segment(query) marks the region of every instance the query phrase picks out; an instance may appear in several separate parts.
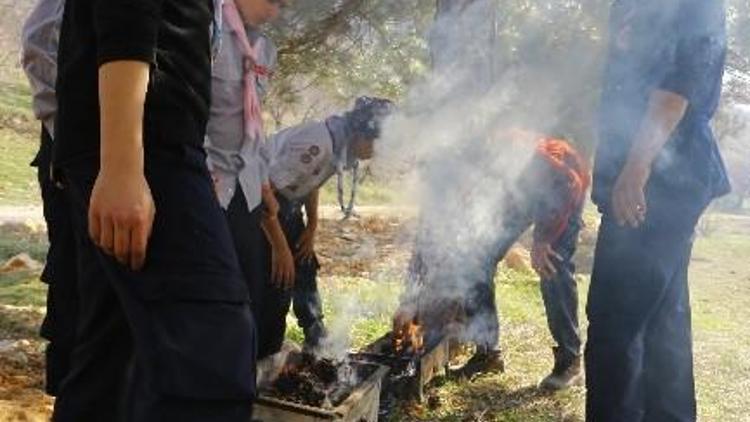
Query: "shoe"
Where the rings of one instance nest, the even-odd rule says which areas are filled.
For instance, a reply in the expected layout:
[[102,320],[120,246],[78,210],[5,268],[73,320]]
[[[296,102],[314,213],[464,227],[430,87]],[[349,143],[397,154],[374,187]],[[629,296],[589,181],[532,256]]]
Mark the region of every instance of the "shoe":
[[572,358],[564,356],[560,348],[554,348],[553,351],[555,358],[555,364],[551,373],[540,382],[540,387],[547,390],[556,391],[564,390],[574,386],[581,385],[583,381],[583,374],[581,356],[579,355]]
[[493,349],[479,348],[471,358],[462,367],[455,371],[455,374],[460,377],[471,378],[482,373],[505,373],[505,364],[502,351],[498,349]]

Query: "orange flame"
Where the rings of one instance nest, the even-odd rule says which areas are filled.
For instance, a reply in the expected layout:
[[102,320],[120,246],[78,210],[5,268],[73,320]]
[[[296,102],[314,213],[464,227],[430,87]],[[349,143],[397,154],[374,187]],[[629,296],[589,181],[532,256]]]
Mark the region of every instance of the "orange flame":
[[413,319],[406,324],[396,329],[393,336],[393,345],[394,349],[397,354],[408,353],[420,353],[423,351],[424,341],[424,331],[422,326]]

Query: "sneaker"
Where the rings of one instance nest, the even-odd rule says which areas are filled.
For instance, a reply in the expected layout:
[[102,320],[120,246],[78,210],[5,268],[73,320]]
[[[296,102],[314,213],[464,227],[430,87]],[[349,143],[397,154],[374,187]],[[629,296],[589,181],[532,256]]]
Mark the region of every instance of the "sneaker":
[[460,377],[471,378],[482,373],[501,373],[505,372],[505,364],[503,355],[501,350],[497,349],[487,350],[489,349],[478,349],[472,357],[462,367],[455,371],[455,374]]
[[583,373],[581,359],[580,355],[571,358],[563,356],[561,349],[554,347],[553,352],[555,356],[555,364],[551,373],[540,382],[540,387],[547,390],[556,391],[564,390],[574,386],[582,385],[583,379]]

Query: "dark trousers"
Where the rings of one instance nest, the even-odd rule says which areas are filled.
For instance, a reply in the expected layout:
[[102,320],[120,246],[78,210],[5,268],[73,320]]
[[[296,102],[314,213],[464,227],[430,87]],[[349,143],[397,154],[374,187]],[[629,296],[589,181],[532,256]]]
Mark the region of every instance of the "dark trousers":
[[243,275],[247,283],[250,294],[250,304],[257,327],[258,359],[262,359],[280,350],[285,336],[286,326],[286,317],[291,301],[291,292],[273,285],[271,278],[271,247],[261,226],[261,221],[263,209],[261,205],[249,211],[244,195],[238,183],[236,192],[227,209],[226,214]]
[[[293,291],[293,311],[298,320],[298,324],[305,334],[305,343],[311,346],[317,346],[325,331],[323,320],[323,314],[322,303],[317,284],[317,275],[319,268],[319,264],[315,256],[311,261],[301,262],[296,259],[295,264],[296,279]],[[279,196],[278,200],[280,205],[279,218],[280,223],[294,255],[298,252],[297,244],[306,226],[304,221],[301,203],[291,201]]]
[[229,421],[247,422],[250,418],[255,391],[255,356],[254,325],[246,286],[242,278],[226,221],[215,197],[202,150],[186,147],[152,148],[146,150],[145,171],[157,210],[144,268],[136,273],[121,265],[94,245],[88,237],[87,219],[89,199],[98,170],[90,161],[64,166],[62,172],[75,235],[78,275],[76,288],[79,300],[76,321],[76,336],[68,374],[60,385],[53,415],[53,421]]
[[48,341],[45,357],[45,391],[51,395],[56,396],[61,380],[68,374],[70,357],[75,340],[75,325],[78,303],[76,287],[77,280],[76,247],[69,207],[62,189],[53,181],[51,171],[52,141],[47,131],[42,127],[39,153],[31,164],[37,169],[49,244],[44,270],[40,279],[48,285],[47,296],[47,311],[39,334]]
[[[552,247],[563,259],[559,261],[553,260],[557,273],[552,280],[541,279],[540,287],[545,307],[549,329],[564,359],[569,360],[580,355],[581,344],[578,314],[578,293],[573,260],[581,227],[581,209],[579,208],[570,218],[565,231]],[[477,335],[476,344],[491,349],[497,347],[499,334],[498,316],[494,291],[494,277],[498,263],[503,259],[510,249],[533,223],[530,210],[514,210],[505,217],[497,239],[492,244],[489,254],[485,256],[479,280],[470,292],[467,307],[467,316]]]
[[589,327],[585,356],[587,377],[587,422],[684,422],[697,420],[693,375],[691,319],[687,277],[694,227],[709,200],[692,195],[680,195],[651,186],[648,192],[649,207],[646,222],[638,229],[620,227],[606,211],[603,216],[596,248],[594,266],[587,308]]

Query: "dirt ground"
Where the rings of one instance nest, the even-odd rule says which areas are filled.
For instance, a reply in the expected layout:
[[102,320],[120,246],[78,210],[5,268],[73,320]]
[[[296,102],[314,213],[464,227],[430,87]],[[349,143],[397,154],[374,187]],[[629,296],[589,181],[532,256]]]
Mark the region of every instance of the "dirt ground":
[[[750,312],[750,217],[713,215],[701,228],[705,235],[698,239],[691,269],[693,296],[697,380],[702,421],[750,421],[745,412],[750,405],[748,393],[750,389],[750,329],[746,325]],[[537,421],[577,421],[582,419],[582,389],[554,398],[542,398],[535,392],[531,376],[525,373],[516,374],[512,372],[500,381],[490,378],[466,385],[441,385],[435,387],[442,409],[428,410],[416,405],[406,405],[398,420],[409,421]],[[322,223],[317,241],[324,295],[330,295],[337,277],[371,278],[376,277],[397,277],[408,261],[414,219],[408,216],[392,213],[388,215],[370,214],[355,220],[341,222],[329,215]],[[36,334],[44,312],[41,306],[4,304],[0,296],[0,421],[48,421],[52,400],[43,394],[43,344]],[[536,310],[526,321],[524,311],[516,314],[514,309],[524,309],[525,303],[513,303],[515,286],[512,282],[498,292],[509,295],[504,305],[512,315],[502,341],[518,341],[511,365],[517,368],[526,365],[541,365],[534,362],[536,350],[546,349],[546,339],[539,340],[537,333],[544,333],[543,321]],[[534,400],[553,400],[554,411],[539,415],[532,410],[524,417],[522,401],[534,406]],[[591,245],[595,237],[595,224],[583,234],[580,259],[584,265],[590,261]],[[24,277],[0,276],[0,289],[34,277],[35,273]],[[493,402],[520,408],[508,413]],[[586,292],[584,287],[581,294],[583,304]],[[472,391],[473,397],[463,397]],[[545,370],[546,361],[539,370]]]
[[[37,335],[44,313],[44,307],[35,306],[14,306],[0,303],[0,422],[47,421],[54,401],[44,394],[44,343]],[[332,217],[336,214],[326,209],[317,240],[317,252],[322,265],[321,278],[343,275],[367,278],[373,273],[384,274],[387,268],[403,268],[408,258],[407,242],[410,238],[407,219],[395,215],[389,216],[374,215],[368,211],[360,218],[344,222]],[[15,222],[12,226],[14,234],[19,229]],[[29,274],[27,278],[35,278],[37,274]]]

